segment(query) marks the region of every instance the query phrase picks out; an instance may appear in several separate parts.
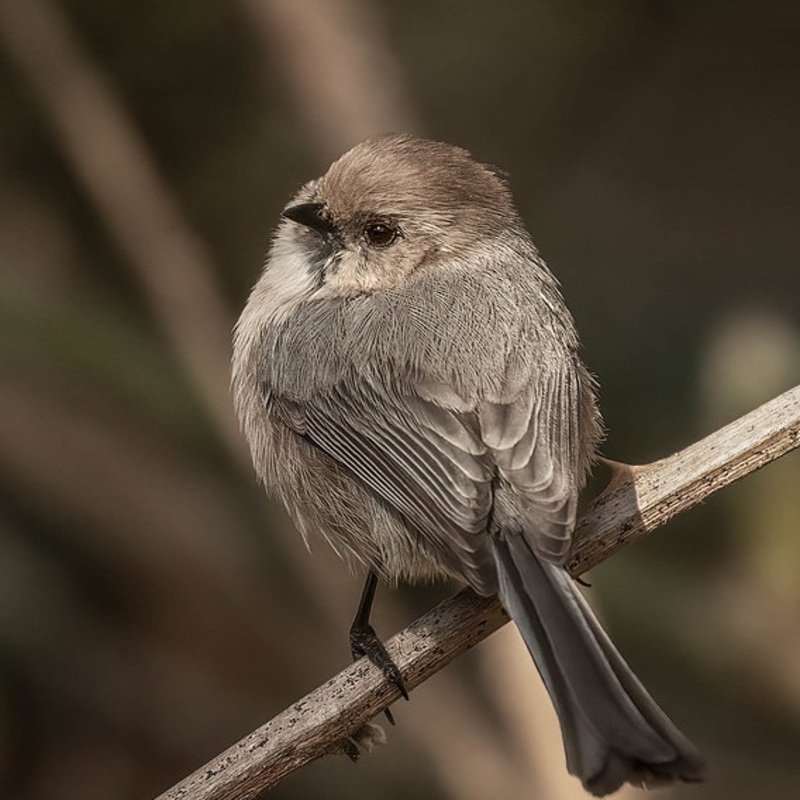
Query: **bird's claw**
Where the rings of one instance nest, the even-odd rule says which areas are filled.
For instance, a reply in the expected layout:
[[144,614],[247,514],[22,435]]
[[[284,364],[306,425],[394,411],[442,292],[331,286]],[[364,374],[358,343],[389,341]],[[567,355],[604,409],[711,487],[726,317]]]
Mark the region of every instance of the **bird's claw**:
[[[405,700],[409,700],[409,696],[400,671],[371,625],[354,625],[350,630],[350,642],[352,657],[356,660],[365,656],[376,666],[380,669],[385,679],[394,686]],[[388,707],[385,711],[386,717],[390,724],[395,725],[394,717]]]

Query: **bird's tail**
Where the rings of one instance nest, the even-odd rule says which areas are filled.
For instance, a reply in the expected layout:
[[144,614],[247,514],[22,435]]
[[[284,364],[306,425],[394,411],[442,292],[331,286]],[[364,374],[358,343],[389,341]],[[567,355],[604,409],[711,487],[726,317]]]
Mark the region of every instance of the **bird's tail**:
[[569,772],[579,777],[587,790],[598,797],[611,793],[627,782],[648,787],[677,780],[700,781],[705,767],[701,756],[652,699],[611,642],[567,571],[561,566],[538,559],[522,536],[514,534],[494,540],[493,547],[498,570],[500,599],[520,631],[544,681],[560,720]]

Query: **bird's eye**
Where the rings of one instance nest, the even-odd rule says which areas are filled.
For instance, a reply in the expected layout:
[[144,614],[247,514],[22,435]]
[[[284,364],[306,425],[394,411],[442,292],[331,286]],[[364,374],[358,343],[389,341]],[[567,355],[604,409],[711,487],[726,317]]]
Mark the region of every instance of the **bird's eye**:
[[386,223],[378,222],[371,222],[364,227],[363,234],[368,244],[375,247],[388,247],[398,238],[399,232],[397,228]]

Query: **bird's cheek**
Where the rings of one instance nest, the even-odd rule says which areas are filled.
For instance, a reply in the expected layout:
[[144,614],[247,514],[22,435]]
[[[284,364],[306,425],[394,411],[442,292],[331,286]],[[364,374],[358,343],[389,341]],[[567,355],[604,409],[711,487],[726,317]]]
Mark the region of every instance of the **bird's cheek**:
[[345,250],[327,270],[326,289],[334,296],[349,297],[371,293],[388,288],[392,285],[381,266],[372,263],[366,259],[364,255],[356,251]]

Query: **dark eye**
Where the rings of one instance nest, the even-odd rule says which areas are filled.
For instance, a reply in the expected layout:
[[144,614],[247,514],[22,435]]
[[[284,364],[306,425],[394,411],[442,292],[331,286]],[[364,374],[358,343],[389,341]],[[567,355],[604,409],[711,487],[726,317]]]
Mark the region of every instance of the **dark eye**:
[[363,233],[366,240],[371,246],[378,247],[387,247],[395,241],[399,234],[398,229],[386,223],[377,222],[373,222],[367,224],[364,228]]

